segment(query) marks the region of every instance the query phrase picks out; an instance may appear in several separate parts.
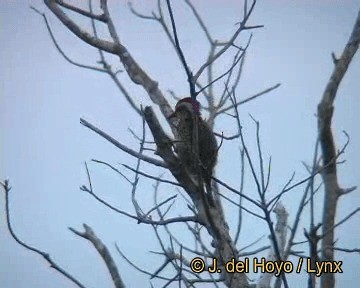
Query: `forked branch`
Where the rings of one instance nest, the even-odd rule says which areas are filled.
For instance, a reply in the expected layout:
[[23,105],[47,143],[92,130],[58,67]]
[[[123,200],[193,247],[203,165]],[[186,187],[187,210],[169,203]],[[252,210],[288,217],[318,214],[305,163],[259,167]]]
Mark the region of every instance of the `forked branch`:
[[[325,189],[324,200],[324,208],[322,229],[324,236],[322,243],[322,261],[334,261],[334,230],[330,228],[334,226],[338,200],[342,190],[339,185],[337,174],[337,169],[336,162],[331,162],[336,156],[336,150],[334,138],[331,128],[332,119],[334,108],[333,104],[337,93],[338,88],[350,64],[353,57],[359,48],[360,38],[360,9],[358,14],[353,30],[340,58],[335,62],[335,66],[329,81],[326,87],[321,100],[318,106],[318,132],[320,144],[322,152],[323,164],[326,167],[322,174]],[[325,273],[321,279],[321,287],[332,288],[335,286],[335,281],[334,274],[330,273]]]

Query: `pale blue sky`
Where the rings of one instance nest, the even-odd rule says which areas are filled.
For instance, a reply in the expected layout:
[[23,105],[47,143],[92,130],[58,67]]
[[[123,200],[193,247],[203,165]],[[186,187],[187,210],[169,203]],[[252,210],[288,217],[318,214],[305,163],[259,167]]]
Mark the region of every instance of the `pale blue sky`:
[[[67,230],[68,226],[80,229],[82,223],[90,224],[113,253],[127,287],[146,287],[148,278],[128,266],[115,251],[114,242],[136,263],[152,271],[163,262],[161,258],[153,257],[148,250],[159,250],[151,228],[112,213],[78,189],[86,180],[82,161],[94,158],[114,163],[136,164],[133,159],[79,124],[79,118],[83,117],[106,131],[121,142],[135,148],[139,145],[128,131],[129,127],[140,132],[141,123],[108,77],[72,66],[63,59],[52,44],[41,17],[28,8],[30,4],[47,13],[57,38],[68,55],[82,63],[95,64],[98,59],[97,51],[85,45],[64,28],[45,8],[41,1],[0,1],[0,27],[2,43],[0,53],[0,118],[0,179],[9,178],[13,187],[10,197],[13,224],[18,236],[30,244],[49,252],[56,261],[76,276],[88,287],[111,287],[111,281],[99,257],[90,245]],[[249,146],[254,147],[255,128],[248,116],[249,112],[261,122],[262,145],[265,155],[272,155],[273,164],[270,195],[275,195],[295,170],[297,180],[306,175],[301,161],[311,161],[316,132],[316,108],[333,67],[330,52],[340,53],[347,41],[359,8],[358,1],[274,1],[258,4],[250,24],[265,24],[265,29],[255,31],[244,69],[244,74],[237,91],[238,97],[245,98],[279,82],[283,85],[276,91],[239,108]],[[188,90],[185,75],[172,49],[158,25],[135,18],[129,12],[124,0],[111,7],[120,38],[138,61],[159,84],[163,90],[172,89],[179,95],[186,95]],[[4,213],[4,198],[2,194],[0,202],[0,285],[5,288],[40,287],[74,287],[64,277],[51,270],[42,258],[17,245],[6,231]],[[360,141],[359,121],[360,61],[359,53],[354,59],[339,89],[335,105],[334,130],[338,147],[346,141],[340,131],[346,130],[352,138],[345,155],[346,163],[339,167],[340,184],[345,187],[359,185]],[[223,39],[232,32],[241,14],[242,6],[236,1],[196,1],[196,5],[215,35]],[[185,6],[178,2],[174,6],[181,41],[190,66],[195,70],[202,62],[207,51],[202,35]],[[122,179],[103,167],[92,164],[93,184],[96,192],[119,207],[132,213],[130,195],[131,187]],[[238,186],[239,166],[235,160],[238,154],[238,143],[224,142],[217,171],[219,177],[234,186]],[[359,280],[359,256],[337,253],[337,260],[343,260],[344,273],[336,276],[340,287],[350,287]],[[347,222],[336,234],[341,247],[358,248],[360,242],[359,217]],[[245,219],[240,244],[246,245],[268,232],[264,226],[250,217]],[[339,202],[338,219],[360,205],[359,190]],[[138,196],[145,207],[152,207],[152,181],[141,179]],[[125,73],[121,77],[138,103],[151,104],[141,88],[130,83]],[[298,188],[284,198],[292,222],[302,190]],[[230,135],[231,119],[223,118],[215,129]],[[135,6],[145,13],[152,10],[152,1],[135,1]],[[290,275],[291,287],[303,287],[296,279],[303,279],[305,275]],[[245,188],[247,195],[254,196],[256,192],[248,176]],[[236,218],[235,209],[227,207],[229,223],[234,226]],[[160,194],[163,199],[176,192],[163,185]],[[156,174],[160,173],[145,165],[144,170]],[[109,57],[117,68],[122,66],[114,58]],[[175,229],[180,236],[184,229]],[[321,211],[321,199],[316,209]],[[182,235],[183,241],[188,242],[186,236]]]

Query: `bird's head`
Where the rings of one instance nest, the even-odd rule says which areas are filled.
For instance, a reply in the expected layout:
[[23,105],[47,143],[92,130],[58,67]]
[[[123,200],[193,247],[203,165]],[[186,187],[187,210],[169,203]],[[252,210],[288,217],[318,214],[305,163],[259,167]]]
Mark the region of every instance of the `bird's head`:
[[177,102],[174,113],[173,113],[168,117],[170,118],[176,116],[177,113],[181,111],[186,111],[195,116],[201,116],[200,109],[200,104],[197,100],[193,99],[190,97],[185,97]]

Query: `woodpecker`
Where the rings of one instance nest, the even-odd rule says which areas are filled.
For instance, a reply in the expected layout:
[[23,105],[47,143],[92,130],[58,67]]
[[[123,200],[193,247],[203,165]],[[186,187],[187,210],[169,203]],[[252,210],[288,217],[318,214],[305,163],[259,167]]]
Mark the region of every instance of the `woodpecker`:
[[[198,101],[188,97],[186,97],[178,101],[175,107],[175,112],[169,117],[176,117],[176,131],[174,147],[180,161],[192,175],[197,175],[199,170],[208,192],[211,193],[211,176],[213,175],[213,171],[217,161],[217,156],[218,148],[215,136],[207,122],[202,119],[200,111],[200,105]],[[195,121],[198,121],[198,140],[199,164],[196,160],[196,152],[194,140],[194,133]]]

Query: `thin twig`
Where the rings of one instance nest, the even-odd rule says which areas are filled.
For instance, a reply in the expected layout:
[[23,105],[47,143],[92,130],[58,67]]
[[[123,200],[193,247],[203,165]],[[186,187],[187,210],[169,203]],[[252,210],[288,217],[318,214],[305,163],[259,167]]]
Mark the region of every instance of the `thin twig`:
[[5,195],[5,201],[6,223],[11,236],[17,243],[26,249],[35,253],[43,257],[50,265],[50,267],[54,269],[64,276],[76,285],[77,287],[84,288],[86,287],[78,280],[59,265],[51,259],[51,255],[34,247],[29,245],[22,240],[18,237],[13,229],[11,222],[10,211],[10,203],[9,196],[11,188],[8,180],[5,180],[4,183],[0,183],[3,188]]

